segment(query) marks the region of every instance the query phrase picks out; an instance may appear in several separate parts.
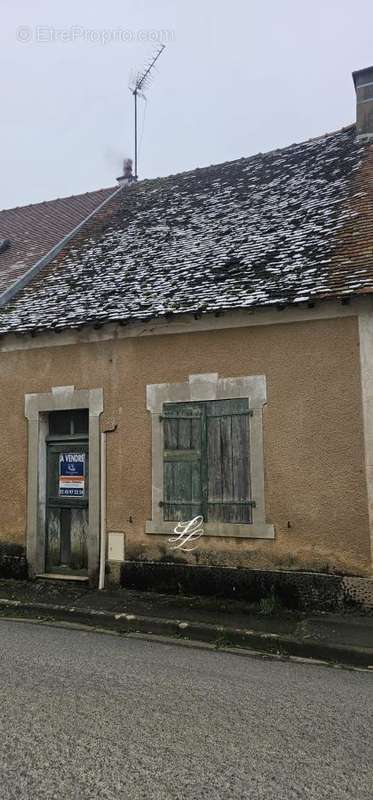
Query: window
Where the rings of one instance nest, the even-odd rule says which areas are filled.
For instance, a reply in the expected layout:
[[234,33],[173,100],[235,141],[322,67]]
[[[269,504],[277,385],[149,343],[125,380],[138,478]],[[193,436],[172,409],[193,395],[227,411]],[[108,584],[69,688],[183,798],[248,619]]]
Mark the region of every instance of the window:
[[250,453],[249,430],[249,413],[248,399],[236,399],[194,403],[164,404],[164,415],[162,419],[164,430],[164,489],[163,512],[164,520],[185,520],[201,514],[206,522],[215,521],[234,523],[252,523],[251,509],[249,457]]
[[178,520],[188,520],[199,514],[203,515],[205,535],[262,538],[274,538],[274,527],[266,521],[264,495],[263,418],[263,407],[266,403],[266,381],[264,375],[221,379],[216,373],[201,375],[191,375],[187,382],[178,384],[156,384],[147,386],[147,407],[152,416],[152,519],[146,523],[146,533],[171,534]]
[[79,410],[65,411],[53,411],[49,413],[49,434],[52,436],[86,435],[88,435],[89,421],[88,410],[84,409],[77,409]]

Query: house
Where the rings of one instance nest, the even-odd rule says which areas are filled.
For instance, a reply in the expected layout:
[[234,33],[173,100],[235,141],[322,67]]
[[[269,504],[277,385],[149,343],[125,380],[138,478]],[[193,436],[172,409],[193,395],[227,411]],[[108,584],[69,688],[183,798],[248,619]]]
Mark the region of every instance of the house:
[[[357,122],[342,130],[272,152],[154,180],[127,182],[88,199],[82,214],[77,197],[0,213],[0,237],[11,242],[0,255],[0,273],[5,285],[0,299],[1,477],[0,564],[5,574],[18,574],[26,563],[29,575],[69,576],[103,581],[106,554],[107,580],[121,580],[122,585],[256,595],[264,586],[297,593],[306,605],[313,597],[373,603],[373,68],[354,73],[357,101]],[[205,532],[193,552],[174,551],[169,540],[178,520],[187,520],[202,514]],[[61,206],[66,222],[57,226]]]

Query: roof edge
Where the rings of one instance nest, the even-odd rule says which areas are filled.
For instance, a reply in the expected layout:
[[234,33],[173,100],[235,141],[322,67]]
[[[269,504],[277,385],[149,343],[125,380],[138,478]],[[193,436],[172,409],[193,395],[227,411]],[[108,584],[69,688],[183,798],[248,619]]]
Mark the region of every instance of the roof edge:
[[43,206],[54,203],[75,199],[84,198],[88,195],[99,194],[110,190],[114,191],[117,186],[108,186],[77,193],[75,194],[54,197],[44,200],[27,203],[20,205],[0,208],[0,214],[16,212],[20,210],[34,208],[38,206]]
[[345,297],[335,295],[316,299],[314,302],[304,301],[295,303],[228,309],[219,312],[209,311],[198,314],[191,312],[185,312],[173,318],[159,317],[146,320],[133,319],[122,322],[118,320],[103,321],[98,325],[93,322],[78,326],[68,326],[57,329],[46,328],[23,331],[0,332],[0,353],[12,350],[26,350],[30,348],[40,348],[80,343],[88,343],[127,338],[141,338],[169,334],[175,335],[200,331],[217,330],[294,322],[313,321],[323,319],[354,317],[363,311],[372,312],[372,293],[352,293]]
[[0,294],[0,308],[2,308],[22,289],[46,266],[53,260],[78,232],[82,229],[84,225],[110,201],[123,190],[124,186],[119,186],[86,217],[57,243],[54,247],[43,256],[9,287],[4,292]]
[[264,151],[259,151],[243,156],[239,156],[230,160],[215,162],[183,170],[179,172],[151,177],[145,177],[138,181],[136,185],[141,188],[146,184],[153,183],[159,181],[166,181],[206,170],[222,167],[232,164],[238,164],[243,161],[249,161],[257,159],[259,157],[265,157],[280,154],[295,147],[300,147],[332,137],[356,129],[356,122],[352,122],[333,131],[328,131],[300,141],[296,141],[279,147]]

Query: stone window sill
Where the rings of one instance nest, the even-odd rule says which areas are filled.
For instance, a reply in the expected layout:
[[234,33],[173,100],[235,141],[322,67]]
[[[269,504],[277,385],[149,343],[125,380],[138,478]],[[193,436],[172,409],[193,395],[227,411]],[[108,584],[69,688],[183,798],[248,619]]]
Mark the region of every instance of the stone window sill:
[[[204,532],[203,536],[216,537],[244,538],[267,539],[275,539],[275,533],[274,526],[266,523],[248,524],[241,524],[218,522],[213,523],[205,523],[203,526]],[[150,520],[146,522],[145,532],[148,534],[161,535],[166,535],[170,536],[174,534],[174,529],[177,523],[176,521],[169,522]]]

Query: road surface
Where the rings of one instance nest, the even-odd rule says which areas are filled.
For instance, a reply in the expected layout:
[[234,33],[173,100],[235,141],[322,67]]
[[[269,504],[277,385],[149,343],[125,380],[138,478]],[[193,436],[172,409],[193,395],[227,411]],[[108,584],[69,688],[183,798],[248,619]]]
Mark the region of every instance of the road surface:
[[373,800],[373,674],[277,661],[112,636],[88,631],[50,627],[2,619],[0,625],[0,800],[48,800],[53,797],[59,800],[141,800],[233,800],[243,798],[274,800]]

